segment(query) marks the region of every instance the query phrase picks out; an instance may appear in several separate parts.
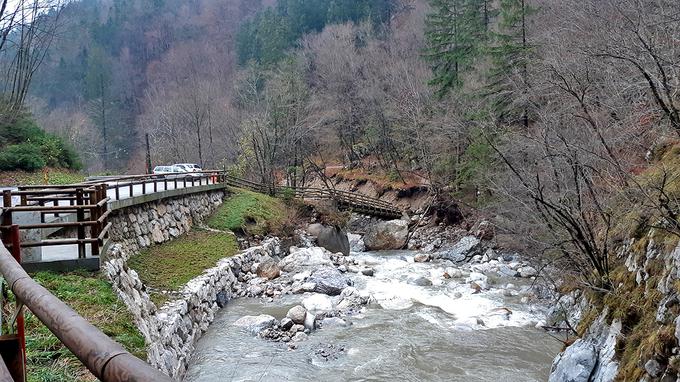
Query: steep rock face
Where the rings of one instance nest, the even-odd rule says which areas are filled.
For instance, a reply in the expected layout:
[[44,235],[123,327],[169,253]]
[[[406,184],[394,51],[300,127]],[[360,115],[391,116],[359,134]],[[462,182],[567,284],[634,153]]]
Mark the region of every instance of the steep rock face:
[[409,229],[408,222],[401,220],[393,220],[389,221],[382,221],[368,227],[364,238],[364,242],[366,249],[373,250],[391,250],[400,249],[404,247],[408,238]]
[[[606,382],[617,380],[646,381],[680,381],[680,300],[677,295],[680,282],[680,245],[675,244],[678,240],[653,229],[644,237],[629,241],[619,249],[617,256],[620,265],[610,272],[613,290],[605,293],[594,291],[563,296],[560,300],[567,308],[563,315],[571,320],[570,324],[575,328],[579,320],[589,320],[580,323],[579,327],[586,328],[581,337],[555,359],[550,381],[583,381]],[[586,379],[580,379],[585,373],[580,373],[578,368],[588,369],[590,364],[594,366]],[[592,362],[585,361],[589,349],[593,349]]]
[[588,329],[588,333],[576,341],[554,359],[549,382],[613,382],[618,372],[618,363],[615,358],[615,351],[617,338],[621,333],[621,322],[617,320],[613,321],[611,325],[606,325],[606,310]]

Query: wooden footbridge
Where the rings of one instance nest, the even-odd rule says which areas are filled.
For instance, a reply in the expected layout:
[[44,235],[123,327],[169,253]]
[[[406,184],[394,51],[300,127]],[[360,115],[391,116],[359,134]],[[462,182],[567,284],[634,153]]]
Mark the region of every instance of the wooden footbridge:
[[[77,184],[65,185],[23,186],[3,191],[0,215],[0,232],[4,246],[0,246],[0,284],[5,283],[15,298],[11,304],[3,298],[0,315],[0,382],[26,381],[26,354],[23,311],[26,307],[101,381],[171,381],[168,377],[128,352],[121,346],[88,322],[31,278],[26,270],[39,270],[41,264],[56,263],[56,269],[74,267],[99,268],[99,256],[106,251],[108,233],[111,227],[108,217],[114,209],[193,192],[201,192],[230,187],[242,188],[283,197],[291,197],[309,200],[331,200],[340,208],[383,218],[399,218],[402,214],[399,209],[384,201],[356,193],[330,189],[269,186],[231,176],[222,170],[179,175],[145,175],[114,177],[101,177]],[[65,254],[71,259],[50,261],[49,257],[58,257]]]

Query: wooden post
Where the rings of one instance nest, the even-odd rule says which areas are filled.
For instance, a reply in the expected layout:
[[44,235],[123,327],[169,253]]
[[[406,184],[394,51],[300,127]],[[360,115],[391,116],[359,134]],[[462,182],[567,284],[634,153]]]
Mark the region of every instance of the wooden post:
[[[79,225],[77,229],[77,237],[79,241],[77,245],[78,245],[78,254],[79,258],[86,258],[86,252],[85,243],[81,240],[85,240],[85,226]],[[84,204],[83,195],[83,189],[79,187],[76,191],[76,204],[81,207]],[[82,208],[78,208],[76,212],[77,222],[84,222],[84,211]]]
[[132,181],[130,181],[129,186],[129,196],[130,198],[133,197],[133,188],[134,186]]
[[146,195],[146,182],[147,184],[146,180],[142,180],[142,195]]
[[115,198],[116,200],[120,200],[119,190],[119,186],[117,181],[116,183],[115,188]]
[[154,176],[153,181],[153,187],[154,193],[157,193],[158,191],[157,184],[157,180]]
[[[26,351],[25,326],[23,308],[19,301],[16,301],[16,309],[19,309],[16,319],[16,335],[19,341],[21,354],[22,372],[23,377],[21,381],[26,381]],[[9,234],[9,240],[11,244],[11,254],[17,263],[21,264],[21,250],[19,226],[15,224],[11,226]]]
[[163,179],[164,185],[164,191],[167,191],[168,185],[167,179],[164,175]]
[[11,213],[12,201],[11,190],[3,190],[3,204],[4,210],[2,216],[2,226],[8,226],[12,225],[12,211]]
[[[106,198],[107,196],[107,184],[103,183],[100,187],[101,190],[102,200]],[[100,212],[100,217],[105,214],[108,210],[108,204],[106,203],[101,207]],[[107,224],[107,219],[105,219],[99,226],[100,230],[99,232],[101,233],[101,231]],[[103,244],[103,242],[99,244]],[[108,233],[107,235],[104,236],[108,236]]]
[[[99,209],[96,205],[101,199],[101,191],[100,186],[97,185],[94,192],[90,192],[89,195],[90,204],[93,206],[90,211],[89,221],[95,221],[100,217]],[[98,223],[96,223],[90,227],[90,237],[94,238],[98,237],[100,230]],[[99,256],[99,246],[97,242],[91,242],[91,256]]]

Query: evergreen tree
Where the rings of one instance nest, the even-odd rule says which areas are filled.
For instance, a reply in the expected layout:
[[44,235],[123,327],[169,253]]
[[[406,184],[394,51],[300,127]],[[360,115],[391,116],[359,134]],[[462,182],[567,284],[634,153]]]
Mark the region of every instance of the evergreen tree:
[[494,45],[489,49],[492,61],[488,94],[491,98],[492,107],[503,121],[513,123],[520,123],[528,127],[530,119],[530,111],[528,99],[529,87],[529,65],[532,59],[533,49],[527,38],[528,27],[527,19],[535,10],[527,4],[526,0],[500,0],[500,18],[498,24],[498,31],[494,33]]
[[432,85],[437,87],[438,94],[442,96],[463,84],[463,73],[470,69],[482,50],[487,33],[488,3],[484,0],[431,0],[431,5],[434,11],[428,15],[426,23],[426,33],[427,45],[425,56],[431,64],[434,76],[431,81]]

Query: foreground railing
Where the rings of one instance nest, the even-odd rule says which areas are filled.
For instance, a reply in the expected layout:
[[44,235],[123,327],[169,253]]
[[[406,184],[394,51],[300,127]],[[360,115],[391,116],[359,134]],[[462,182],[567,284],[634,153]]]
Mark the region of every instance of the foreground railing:
[[[91,371],[94,376],[103,381],[172,381],[167,376],[125,350],[121,345],[112,340],[30,277],[19,264],[20,259],[15,259],[4,246],[0,246],[0,273],[16,298],[17,308],[12,326],[16,326],[16,335],[21,345],[20,353],[21,364],[25,364],[25,342],[23,338],[23,307],[27,308]],[[2,352],[3,363],[0,367],[0,381],[25,381],[25,369],[21,369],[21,375],[17,375],[17,371],[1,366],[17,364],[12,352]],[[18,226],[11,227],[9,238],[5,244],[10,244],[13,251],[18,253],[19,235]]]

